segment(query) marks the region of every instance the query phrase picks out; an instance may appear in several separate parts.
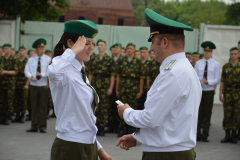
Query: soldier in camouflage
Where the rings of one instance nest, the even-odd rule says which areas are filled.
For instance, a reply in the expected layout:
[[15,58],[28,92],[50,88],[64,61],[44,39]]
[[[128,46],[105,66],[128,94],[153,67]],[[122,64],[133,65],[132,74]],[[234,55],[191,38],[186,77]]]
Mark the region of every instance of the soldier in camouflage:
[[109,56],[105,53],[106,49],[106,42],[101,39],[97,41],[97,43],[99,54],[93,58],[90,62],[89,67],[89,81],[96,91],[99,96],[99,103],[96,110],[96,115],[97,119],[96,123],[99,128],[98,135],[103,136],[105,135],[104,131],[104,127],[107,123],[108,117],[108,110],[110,103],[109,96],[112,94],[113,90],[114,82],[116,71],[115,64],[113,58]]
[[[117,71],[116,92],[116,96],[124,103],[128,103],[132,108],[137,109],[139,105],[138,101],[141,97],[143,93],[143,85],[145,77],[146,76],[140,59],[139,59],[134,56],[135,48],[135,44],[131,43],[130,42],[127,46],[127,56],[123,57],[118,66]],[[120,124],[120,133],[116,136],[120,137],[128,133],[133,133],[135,129],[133,127],[129,126],[121,119]]]
[[93,52],[90,57],[90,60],[89,61],[85,61],[84,63],[85,69],[86,74],[88,75],[89,69],[89,65],[91,61],[96,55],[94,52],[95,47],[95,43],[93,41],[92,45],[93,43]]
[[231,61],[223,66],[222,71],[220,88],[220,92],[219,97],[221,102],[223,102],[224,110],[223,129],[225,130],[226,134],[225,138],[221,139],[221,143],[229,143],[229,142],[233,143],[237,143],[237,138],[236,133],[237,131],[240,127],[240,103],[239,99],[240,93],[240,62],[238,62],[238,58],[239,50],[237,47],[234,47],[230,49],[230,57]]
[[23,123],[25,122],[24,117],[26,111],[27,105],[28,92],[29,86],[26,78],[24,72],[25,66],[28,60],[25,55],[26,55],[26,48],[23,46],[22,45],[19,49],[19,59],[17,60],[18,72],[18,73],[15,78],[16,83],[15,83],[14,102],[14,112],[16,112],[16,116],[14,120],[11,122],[16,122]]
[[[153,60],[149,61],[149,70],[148,75],[149,79],[147,83],[147,89],[149,90],[151,87],[154,81],[158,75],[159,73],[159,69],[161,68],[159,68],[161,64],[157,61],[155,59],[151,59]],[[152,50],[151,52],[153,52]]]
[[0,105],[1,103],[0,110],[0,114],[2,115],[2,119],[1,123],[5,125],[9,125],[11,121],[11,116],[13,112],[13,99],[15,87],[15,76],[18,72],[17,62],[15,58],[12,56],[11,55],[12,47],[11,49],[11,44],[8,43],[3,45],[3,49],[5,54],[3,58],[3,68],[1,72],[1,77],[0,96]]

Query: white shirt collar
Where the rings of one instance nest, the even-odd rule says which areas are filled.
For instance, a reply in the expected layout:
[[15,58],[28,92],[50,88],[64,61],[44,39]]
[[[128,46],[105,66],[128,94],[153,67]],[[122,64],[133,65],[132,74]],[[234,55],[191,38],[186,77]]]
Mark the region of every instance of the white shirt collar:
[[212,61],[212,58],[211,58],[207,60],[205,59],[204,60],[205,63],[207,61],[208,63]]
[[81,66],[81,63],[76,59],[74,59],[71,63],[74,68],[77,69],[80,73],[81,71],[81,70],[84,65],[84,62]]
[[165,58],[160,67],[160,72],[173,60],[175,60],[181,58],[186,58],[185,53],[186,52],[179,52],[181,53],[176,53],[172,55]]

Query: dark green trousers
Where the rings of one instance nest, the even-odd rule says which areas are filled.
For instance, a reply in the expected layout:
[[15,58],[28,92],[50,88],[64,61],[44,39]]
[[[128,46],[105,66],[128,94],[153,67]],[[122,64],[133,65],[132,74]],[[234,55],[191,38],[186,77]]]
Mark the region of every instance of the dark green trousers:
[[46,121],[47,110],[48,96],[49,93],[47,88],[44,86],[45,87],[31,86],[30,84],[30,90],[31,96],[30,94],[31,102],[31,107],[32,113],[31,117],[32,121],[31,128],[35,130],[40,129],[38,130],[46,129],[47,124]]
[[79,143],[75,142],[65,141],[56,137],[52,146],[51,153],[51,160],[98,160],[98,153],[96,140],[94,144],[87,144]]
[[193,149],[186,151],[170,152],[143,152],[142,159],[143,160],[195,160],[196,156],[196,154],[194,150],[195,149]]
[[[203,91],[202,93],[202,97],[199,109],[198,120],[197,132],[197,136],[198,138],[202,137],[207,138],[209,135],[210,124],[212,112],[213,103],[214,99],[214,90],[212,91]],[[201,131],[202,128],[202,133]]]

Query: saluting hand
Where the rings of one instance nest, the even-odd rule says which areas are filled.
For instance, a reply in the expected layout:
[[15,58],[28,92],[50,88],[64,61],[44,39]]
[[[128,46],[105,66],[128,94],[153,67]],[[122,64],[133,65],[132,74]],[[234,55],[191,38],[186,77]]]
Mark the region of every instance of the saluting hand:
[[129,135],[125,135],[120,138],[119,139],[117,142],[116,146],[118,147],[119,146],[123,149],[128,150],[132,147],[136,146],[136,138],[135,140],[132,134],[127,134]]
[[80,36],[76,42],[72,47],[73,48],[71,48],[75,55],[77,55],[82,52],[85,46],[86,42],[86,38],[84,36]]

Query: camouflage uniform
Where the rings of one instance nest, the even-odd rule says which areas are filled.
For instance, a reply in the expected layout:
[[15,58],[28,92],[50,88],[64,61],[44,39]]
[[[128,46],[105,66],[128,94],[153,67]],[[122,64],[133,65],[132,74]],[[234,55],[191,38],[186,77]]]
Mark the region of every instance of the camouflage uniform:
[[111,76],[115,76],[116,68],[114,62],[114,61],[111,57],[106,54],[102,57],[102,59],[99,58],[99,56],[95,56],[90,62],[89,67],[89,74],[93,76],[91,84],[95,89],[99,97],[99,102],[98,106],[96,110],[96,115],[97,119],[96,124],[101,127],[103,127],[106,125],[108,116],[108,109],[110,104],[109,97],[107,94],[108,90],[110,86],[110,80]]
[[89,61],[85,61],[84,63],[85,69],[86,74],[88,75],[89,70],[89,66],[91,62],[94,58],[94,57],[98,56],[94,53],[90,56],[90,60]]
[[152,85],[157,76],[158,76],[159,72],[159,68],[161,64],[157,61],[155,60],[151,60],[149,63],[149,69],[148,76],[150,77],[149,88],[149,90]]
[[[138,109],[139,102],[136,98],[138,92],[139,94],[140,79],[144,79],[146,75],[146,73],[144,72],[142,64],[140,59],[139,59],[134,56],[131,61],[131,62],[128,61],[128,57],[123,57],[121,61],[119,63],[117,70],[117,77],[120,77],[120,79],[118,87],[120,101],[124,102],[122,103],[127,103],[134,109]],[[120,126],[126,126],[126,124],[123,119],[120,119]]]
[[23,61],[17,60],[18,72],[18,73],[15,78],[16,83],[15,84],[14,101],[14,110],[15,112],[19,112],[20,114],[24,114],[26,111],[27,106],[28,90],[23,90],[23,88],[25,85],[27,81],[27,77],[26,79],[24,72],[25,66],[28,60],[26,57]]
[[[0,109],[0,114],[4,116],[6,120],[7,119],[10,119],[13,111],[13,99],[15,87],[15,76],[9,75],[4,75],[2,76],[1,77],[0,95],[1,102],[0,103],[1,104]],[[3,70],[7,70],[8,71],[12,70],[16,72],[16,74],[18,73],[17,60],[12,56],[10,56],[7,60],[4,56],[3,59]]]
[[150,67],[149,69],[149,65],[150,61],[148,60],[147,59],[144,63],[142,60],[141,64],[142,62],[142,66],[144,74],[146,75],[144,79],[144,85],[142,97],[139,99],[139,108],[137,109],[141,110],[144,109],[144,104],[146,100],[148,90],[147,89],[147,80],[150,79],[150,76],[148,75],[149,71]]
[[233,130],[237,131],[240,127],[240,77],[240,62],[238,62],[235,67],[230,63],[225,64],[222,69],[221,82],[225,83],[224,84],[223,92],[224,100],[224,104],[223,102],[224,108],[224,109],[223,130]]

